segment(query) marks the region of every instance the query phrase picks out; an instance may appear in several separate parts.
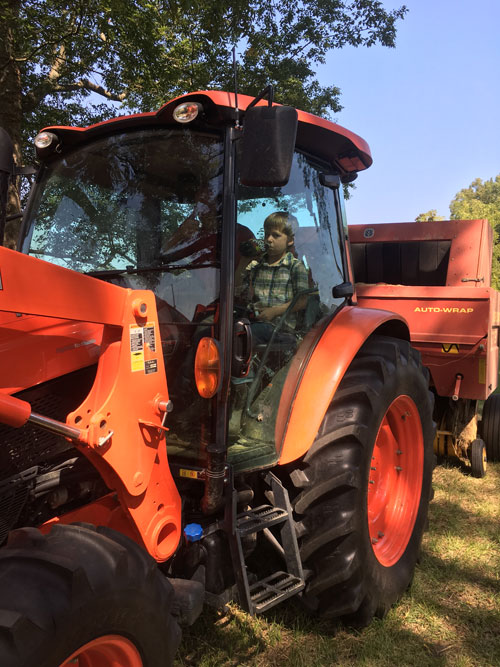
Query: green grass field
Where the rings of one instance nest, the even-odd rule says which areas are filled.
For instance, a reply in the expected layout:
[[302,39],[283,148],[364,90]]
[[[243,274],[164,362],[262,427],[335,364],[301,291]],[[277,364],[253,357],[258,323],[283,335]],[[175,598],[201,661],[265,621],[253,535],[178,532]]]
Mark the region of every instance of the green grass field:
[[500,667],[500,464],[490,465],[485,479],[474,479],[455,467],[437,467],[434,476],[435,498],[431,505],[430,528],[424,539],[422,557],[411,588],[396,607],[382,620],[359,632],[319,622],[302,610],[299,604],[290,601],[260,617],[252,618],[234,606],[225,614],[206,611],[193,627],[184,629],[183,641],[178,652],[176,666],[196,665],[202,667],[256,666],[305,667],[336,665],[387,666],[404,665],[470,667]]

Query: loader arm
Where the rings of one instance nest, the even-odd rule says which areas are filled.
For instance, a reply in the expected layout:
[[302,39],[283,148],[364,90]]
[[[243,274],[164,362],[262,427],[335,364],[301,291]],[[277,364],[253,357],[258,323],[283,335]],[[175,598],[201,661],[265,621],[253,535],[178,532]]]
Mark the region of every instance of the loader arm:
[[[65,433],[98,470],[108,487],[116,491],[121,505],[132,521],[149,553],[158,561],[165,561],[177,547],[180,534],[180,497],[168,467],[163,422],[169,399],[160,340],[155,298],[152,292],[125,289],[5,248],[0,247],[0,311],[5,311],[103,324],[104,330],[96,377],[91,391],[79,408],[67,416],[67,426],[71,427]],[[4,394],[0,399],[0,421],[21,426],[32,415],[28,404]]]

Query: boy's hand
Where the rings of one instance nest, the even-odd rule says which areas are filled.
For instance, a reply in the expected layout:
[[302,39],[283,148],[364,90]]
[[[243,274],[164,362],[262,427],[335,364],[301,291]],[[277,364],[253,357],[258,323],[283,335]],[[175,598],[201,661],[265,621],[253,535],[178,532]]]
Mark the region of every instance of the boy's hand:
[[258,319],[267,322],[271,321],[276,316],[274,312],[274,308],[272,307],[265,307],[267,308],[260,309],[258,312]]
[[284,309],[283,306],[266,307],[258,310],[258,319],[263,321],[270,322],[277,317],[282,315],[286,309],[286,304]]

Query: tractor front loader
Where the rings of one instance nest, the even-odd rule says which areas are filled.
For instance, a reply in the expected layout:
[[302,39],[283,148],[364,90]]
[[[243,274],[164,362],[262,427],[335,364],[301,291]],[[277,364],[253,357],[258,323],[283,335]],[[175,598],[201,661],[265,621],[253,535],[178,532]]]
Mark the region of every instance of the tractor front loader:
[[[360,627],[385,614],[411,582],[427,517],[433,462],[433,405],[427,372],[411,345],[407,323],[399,314],[357,306],[341,187],[372,163],[369,148],[362,138],[327,120],[273,103],[271,88],[255,98],[211,91],[192,93],[170,101],[157,112],[119,118],[86,128],[48,127],[34,139],[40,166],[24,215],[17,252],[0,247],[0,664],[4,667],[96,666],[161,667],[172,663],[180,639],[179,624],[192,624],[206,603],[220,608],[233,599],[253,615],[297,595],[312,613]],[[267,263],[263,221],[278,210],[295,220],[288,261],[300,266],[308,284],[296,290],[262,335],[265,305],[254,301],[247,288],[251,267]]]

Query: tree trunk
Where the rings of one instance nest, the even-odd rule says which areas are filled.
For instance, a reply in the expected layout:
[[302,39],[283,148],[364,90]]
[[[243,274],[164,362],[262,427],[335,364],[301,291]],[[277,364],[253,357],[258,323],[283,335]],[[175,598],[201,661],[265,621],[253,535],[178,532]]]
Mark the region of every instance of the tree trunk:
[[[21,133],[22,111],[22,92],[21,73],[19,65],[15,58],[15,34],[19,16],[20,0],[5,0],[5,11],[0,18],[0,33],[3,37],[0,41],[0,125],[9,133],[14,145],[14,160],[17,165],[21,165]],[[8,247],[15,248],[20,222],[20,218],[6,222],[4,244]],[[20,199],[16,186],[12,182],[9,189],[7,208],[7,217],[15,215],[20,212]]]

